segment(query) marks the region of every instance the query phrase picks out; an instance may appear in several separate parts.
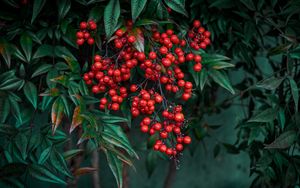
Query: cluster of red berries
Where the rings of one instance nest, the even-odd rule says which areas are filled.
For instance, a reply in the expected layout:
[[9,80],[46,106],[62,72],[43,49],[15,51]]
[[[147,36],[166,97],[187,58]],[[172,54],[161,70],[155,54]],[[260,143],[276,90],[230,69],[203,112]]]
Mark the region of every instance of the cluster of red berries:
[[165,153],[170,156],[175,156],[184,149],[184,144],[191,144],[191,137],[182,135],[182,128],[184,128],[185,120],[184,116],[182,113],[182,106],[178,105],[170,110],[163,110],[162,115],[165,121],[159,122],[154,119],[149,118],[151,117],[146,117],[141,121],[140,126],[141,131],[145,133],[149,133],[150,135],[159,134],[159,139],[154,143],[153,149],[160,152]]
[[[142,89],[139,94],[139,95],[134,97],[132,101],[132,105],[131,112],[133,117],[136,117],[140,115],[141,114],[145,114],[152,115],[155,110],[155,104],[159,104],[163,101],[163,97],[159,94],[158,93],[153,91],[154,90],[149,90],[149,91]],[[132,92],[132,89],[131,90]]]
[[191,48],[195,49],[196,50],[202,49],[206,49],[207,45],[210,45],[211,41],[210,42],[210,37],[211,33],[208,31],[206,31],[204,27],[201,27],[201,22],[198,20],[194,20],[193,24],[193,28],[188,32],[188,37],[192,40],[190,43]]
[[93,45],[95,41],[93,37],[91,36],[91,32],[94,32],[97,28],[97,24],[92,20],[91,20],[87,22],[81,22],[80,25],[80,32],[79,30],[76,34],[77,39],[76,42],[78,46],[83,45],[85,41],[90,45]]
[[[190,144],[191,138],[183,134],[183,130],[185,126],[186,122],[180,105],[168,105],[168,101],[164,95],[164,91],[175,93],[180,92],[182,100],[187,101],[192,95],[193,84],[185,79],[185,75],[180,65],[189,62],[194,63],[193,67],[194,71],[199,72],[202,68],[201,62],[203,57],[191,51],[188,47],[197,48],[196,45],[204,48],[203,42],[208,46],[210,32],[204,30],[200,27],[200,23],[197,19],[193,24],[193,27],[188,34],[191,41],[183,39],[176,35],[173,30],[169,29],[162,33],[153,28],[152,35],[150,39],[151,47],[148,53],[138,51],[136,48],[137,37],[143,37],[143,33],[141,28],[133,28],[133,23],[127,20],[126,28],[118,29],[115,33],[113,37],[112,43],[108,43],[110,52],[114,52],[111,57],[105,56],[95,55],[90,71],[84,74],[83,78],[87,85],[92,85],[92,92],[96,94],[101,93],[105,94],[100,100],[99,108],[112,110],[116,111],[120,109],[120,105],[128,96],[129,92],[135,93],[131,101],[131,115],[135,118],[141,115],[146,115],[140,123],[140,128],[142,132],[152,135],[157,134],[159,138],[154,145],[154,149],[164,153],[170,156],[174,156],[183,150],[185,144]],[[142,74],[145,80],[137,79],[137,82],[142,81],[139,85],[125,83],[130,80],[133,69]],[[91,27],[92,23],[88,22],[80,25],[80,29],[86,30],[87,29],[91,30],[96,29],[96,25]],[[152,84],[147,84],[149,80]],[[162,119],[162,121],[157,121],[157,119]],[[161,115],[161,118],[156,117]]]

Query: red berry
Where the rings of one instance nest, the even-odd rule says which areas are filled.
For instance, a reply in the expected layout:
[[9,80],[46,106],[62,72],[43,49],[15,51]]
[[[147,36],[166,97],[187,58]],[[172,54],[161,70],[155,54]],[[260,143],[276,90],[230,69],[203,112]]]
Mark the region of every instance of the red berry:
[[140,127],[141,132],[147,133],[149,129],[150,128],[146,125],[144,125]]
[[201,71],[202,67],[201,63],[196,63],[193,67],[194,71],[197,72]]
[[85,29],[87,28],[87,23],[85,22],[81,22],[80,25],[80,29],[84,30]]
[[111,109],[115,111],[119,110],[119,104],[118,103],[114,103],[111,105]]
[[84,39],[80,38],[82,39],[77,39],[76,42],[78,46],[79,44],[79,46],[84,44]]
[[129,43],[134,43],[136,40],[137,39],[133,36],[129,36],[127,40],[128,40]]
[[191,142],[191,137],[189,136],[185,136],[183,139],[183,143],[186,144],[190,144]]
[[184,120],[184,115],[181,113],[176,113],[174,119],[176,122],[183,122]]
[[161,133],[160,131],[160,137],[164,139],[166,139],[168,137],[168,133],[166,131],[162,131]]
[[76,37],[79,38],[83,38],[84,37],[84,33],[80,31],[79,30],[76,34]]
[[199,28],[201,24],[199,20],[194,20],[193,25],[195,28]]
[[94,40],[93,38],[88,38],[87,42],[89,45],[93,45],[95,41]]
[[181,151],[183,150],[183,145],[181,144],[177,144],[176,146],[176,150],[180,152]]

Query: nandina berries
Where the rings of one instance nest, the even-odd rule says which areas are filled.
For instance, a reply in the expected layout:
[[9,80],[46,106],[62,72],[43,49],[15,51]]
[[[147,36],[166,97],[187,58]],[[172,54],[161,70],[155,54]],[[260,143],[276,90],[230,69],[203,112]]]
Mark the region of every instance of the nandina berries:
[[97,28],[97,24],[92,20],[91,20],[87,22],[81,22],[80,25],[80,32],[79,30],[76,34],[77,39],[76,42],[78,46],[83,45],[85,41],[90,45],[93,45],[95,41],[93,37],[91,35]]
[[[204,49],[210,44],[210,32],[205,30],[198,19],[193,22],[193,26],[187,34],[189,41],[184,37],[177,35],[175,30],[170,29],[160,32],[154,28],[151,30],[152,34],[151,42],[145,41],[145,44],[151,44],[144,52],[137,49],[137,45],[141,38],[148,39],[143,36],[144,31],[147,32],[145,28],[135,28],[132,21],[130,20],[126,22],[125,27],[117,30],[111,40],[106,42],[106,49],[110,49],[109,53],[105,51],[106,56],[95,55],[89,71],[83,75],[84,82],[91,87],[91,91],[96,95],[101,95],[100,99],[99,108],[113,111],[117,111],[121,109],[121,105],[127,101],[131,101],[130,111],[133,118],[141,116],[140,128],[141,132],[154,135],[157,139],[153,147],[154,150],[162,152],[169,156],[175,156],[184,150],[184,146],[191,143],[191,137],[184,134],[187,121],[184,116],[182,106],[175,104],[168,99],[176,94],[180,93],[181,100],[186,101],[192,97],[193,84],[186,79],[184,65],[188,63],[192,64],[193,69],[196,73],[202,70],[202,58],[197,51],[191,51],[190,47],[195,50]],[[76,34],[78,46],[86,42],[90,45],[94,44],[95,31],[98,27],[93,20],[80,23],[80,30]],[[133,80],[136,84],[132,84]]]

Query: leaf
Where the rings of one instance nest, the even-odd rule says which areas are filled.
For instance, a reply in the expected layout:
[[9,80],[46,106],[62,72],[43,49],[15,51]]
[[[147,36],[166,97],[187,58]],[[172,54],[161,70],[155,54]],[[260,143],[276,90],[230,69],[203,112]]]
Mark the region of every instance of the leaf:
[[260,88],[268,89],[269,90],[273,90],[277,88],[282,82],[284,79],[285,78],[280,78],[270,77],[272,78],[268,78],[257,83],[256,86]]
[[28,62],[30,62],[32,54],[32,40],[30,36],[26,34],[23,34],[20,39],[20,43],[23,50],[25,54],[26,60]]
[[272,108],[269,108],[265,110],[261,112],[260,112],[252,117],[251,118],[251,119],[247,121],[250,122],[261,122],[265,123],[273,121],[276,117],[277,112],[278,111]]
[[68,177],[72,178],[72,175],[69,170],[67,166],[66,162],[64,158],[60,153],[55,150],[55,149],[54,147],[54,152],[51,152],[50,156],[50,160],[51,166],[55,168],[56,170],[64,175],[66,175]]
[[71,3],[70,0],[59,0],[58,3],[58,12],[59,18],[60,20],[64,18],[67,14],[69,11],[71,7]]
[[172,9],[173,10],[188,17],[188,14],[186,10],[185,9],[185,0],[165,0],[166,5]]
[[27,165],[22,163],[10,163],[5,165],[0,168],[0,180],[4,179],[3,178],[15,177],[22,176],[20,175],[24,174],[25,170]]
[[0,85],[0,90],[16,90],[20,88],[24,84],[24,80],[21,80],[15,77],[16,78],[9,79],[4,82],[3,81]]
[[34,164],[30,164],[32,165],[29,165],[28,171],[31,176],[39,180],[48,182],[52,183],[56,183],[66,185],[66,183],[61,179],[55,175],[44,166]]
[[[10,111],[10,105],[8,100],[0,100],[0,123],[4,123],[6,120]],[[0,128],[0,134],[1,132],[1,126]]]
[[70,129],[70,133],[77,127],[82,123],[83,119],[80,115],[81,111],[81,106],[76,106],[74,110],[73,115],[72,121]]
[[61,98],[57,98],[53,104],[52,107],[51,115],[52,123],[52,130],[53,134],[54,134],[58,126],[61,122],[64,114],[64,104]]
[[46,73],[51,70],[52,66],[53,65],[47,64],[43,64],[37,68],[33,73],[31,76],[31,78],[35,77],[36,76],[42,75],[42,74]]
[[46,1],[47,0],[34,0],[33,6],[33,10],[32,14],[31,23],[33,23],[37,16],[39,14],[43,7]]
[[295,111],[298,112],[299,96],[299,90],[297,84],[293,78],[289,77],[290,84],[291,90],[291,91],[295,105]]
[[73,59],[71,60],[76,60],[75,56],[65,47],[63,46],[56,46],[55,49],[55,55],[58,57],[64,58],[65,59],[67,57]]
[[44,45],[40,45],[33,56],[33,59],[44,57],[49,56],[49,57],[53,57],[55,55],[54,52],[54,47],[52,45],[42,44]]
[[210,67],[212,67],[212,68],[217,70],[227,68],[231,68],[236,66],[233,64],[222,61],[217,61],[219,62],[213,62],[207,65]]
[[140,33],[138,32],[137,31],[136,40],[134,44],[135,48],[140,52],[144,52],[144,48],[145,46],[144,42],[144,38],[142,34],[138,34]]
[[120,14],[120,5],[119,0],[110,0],[106,7],[105,6],[104,13],[104,22],[105,30],[107,38],[110,38],[114,31],[118,23],[118,21]]
[[96,170],[97,172],[97,168],[87,167],[82,167],[77,169],[76,169],[74,173],[72,174],[75,176],[79,176],[95,172]]
[[224,72],[213,70],[212,70],[208,72],[211,78],[218,84],[222,87],[224,88],[233,94],[235,94],[235,92],[230,82],[228,77]]
[[147,0],[131,0],[131,6],[132,20],[135,21],[143,10],[147,2]]
[[207,81],[208,75],[207,70],[206,69],[202,69],[200,73],[198,74],[200,74],[199,77],[199,82],[200,88],[202,91]]
[[22,158],[25,160],[27,156],[27,148],[28,142],[27,138],[24,134],[20,133],[16,136],[15,141],[16,145],[21,154]]
[[39,164],[43,165],[50,156],[52,150],[52,146],[49,147],[44,150],[43,151],[40,156],[38,161],[38,165]]
[[296,141],[297,137],[297,132],[292,130],[290,131],[285,132],[282,134],[277,138],[270,144],[265,146],[265,148],[270,149],[283,149],[287,148],[293,144]]
[[84,150],[82,149],[72,149],[74,150],[70,150],[63,153],[63,158],[64,156],[65,160],[68,160],[84,152]]
[[121,188],[123,187],[123,178],[122,173],[123,165],[121,161],[121,160],[118,159],[117,156],[110,152],[106,150],[105,149],[105,153],[107,158],[108,164],[116,180],[118,187]]
[[37,89],[35,85],[31,82],[28,82],[24,85],[23,90],[23,91],[26,97],[36,110],[37,106]]

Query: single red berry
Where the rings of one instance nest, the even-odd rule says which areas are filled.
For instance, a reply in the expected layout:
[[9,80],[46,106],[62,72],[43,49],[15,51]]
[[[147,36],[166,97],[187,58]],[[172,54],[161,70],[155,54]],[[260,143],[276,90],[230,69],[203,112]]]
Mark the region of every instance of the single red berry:
[[127,40],[128,40],[129,43],[134,43],[136,40],[135,36],[129,36]]
[[119,104],[118,103],[114,103],[111,105],[111,109],[115,111],[119,110]]
[[85,29],[87,28],[87,23],[85,22],[81,22],[80,25],[80,29],[84,30]]
[[82,39],[77,39],[76,42],[78,46],[79,44],[79,46],[84,44],[84,39],[80,38]]
[[184,120],[184,115],[181,113],[176,113],[174,119],[176,122],[183,122]]
[[147,133],[149,129],[150,128],[146,125],[144,125],[140,127],[141,132]]
[[176,146],[176,150],[180,152],[181,151],[183,150],[183,145],[181,144],[177,144]]
[[191,137],[189,136],[185,136],[183,139],[183,143],[186,144],[190,144],[191,142]]
[[88,38],[87,42],[89,45],[93,45],[95,41],[94,40],[93,38]]
[[201,71],[202,67],[201,63],[196,63],[193,67],[194,71],[197,72]]
[[202,23],[198,20],[194,20],[193,22],[193,26],[196,28],[199,28],[201,24]]

